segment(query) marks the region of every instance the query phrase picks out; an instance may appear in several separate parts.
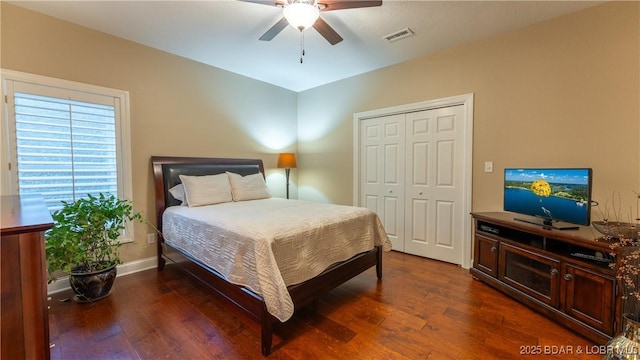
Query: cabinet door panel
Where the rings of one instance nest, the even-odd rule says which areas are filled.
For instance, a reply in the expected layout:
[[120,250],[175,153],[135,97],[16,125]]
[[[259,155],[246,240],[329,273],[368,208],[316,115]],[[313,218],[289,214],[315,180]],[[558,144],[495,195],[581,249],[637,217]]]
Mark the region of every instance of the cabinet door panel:
[[516,246],[501,242],[500,247],[500,257],[499,262],[504,265],[500,267],[500,280],[529,295],[551,306],[556,307],[559,305],[559,260],[554,259],[539,255]]
[[564,298],[565,308],[565,312],[571,316],[585,323],[610,335],[614,333],[613,325],[614,321],[614,306],[615,296],[614,292],[615,282],[615,278],[604,276],[571,264],[564,265],[563,280],[565,283],[565,294]]
[[493,239],[476,234],[474,254],[474,267],[479,270],[495,277],[498,277],[498,241]]

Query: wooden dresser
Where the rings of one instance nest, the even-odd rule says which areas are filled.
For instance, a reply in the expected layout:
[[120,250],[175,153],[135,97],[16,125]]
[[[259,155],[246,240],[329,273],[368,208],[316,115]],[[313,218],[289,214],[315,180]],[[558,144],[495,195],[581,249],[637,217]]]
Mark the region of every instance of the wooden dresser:
[[1,346],[0,359],[50,359],[49,342],[47,283],[44,242],[44,232],[53,226],[53,220],[41,196],[0,196],[1,211],[0,226],[0,283],[1,291],[0,306],[2,310],[0,320]]

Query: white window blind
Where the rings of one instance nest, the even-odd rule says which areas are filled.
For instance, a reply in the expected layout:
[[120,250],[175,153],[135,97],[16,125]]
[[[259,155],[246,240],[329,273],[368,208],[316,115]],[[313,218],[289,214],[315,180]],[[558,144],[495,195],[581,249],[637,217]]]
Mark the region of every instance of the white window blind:
[[115,107],[25,93],[15,93],[16,142],[18,186],[21,194],[37,193],[43,196],[50,209],[59,208],[61,200],[73,201],[88,194],[111,193],[117,196],[117,166],[115,116]]
[[8,118],[3,127],[2,143],[7,144],[8,153],[1,157],[10,164],[2,168],[3,178],[10,180],[2,189],[3,193],[41,194],[50,210],[59,209],[62,205],[61,201],[73,201],[88,194],[111,193],[120,198],[131,199],[131,182],[128,115],[128,94],[122,91],[34,75],[3,70],[3,92]]

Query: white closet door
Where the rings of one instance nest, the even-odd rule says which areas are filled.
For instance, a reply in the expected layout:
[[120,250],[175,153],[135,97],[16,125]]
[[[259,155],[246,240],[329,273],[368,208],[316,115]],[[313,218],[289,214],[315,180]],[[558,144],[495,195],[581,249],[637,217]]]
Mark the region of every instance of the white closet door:
[[464,227],[464,181],[463,177],[464,155],[464,126],[463,122],[464,110],[463,105],[411,113],[406,114],[406,140],[405,203],[405,227],[404,252],[458,264],[462,264]]
[[360,124],[360,171],[361,181],[360,192],[361,205],[366,207],[378,214],[389,237],[394,250],[404,251],[404,191],[405,153],[405,114],[362,120]]

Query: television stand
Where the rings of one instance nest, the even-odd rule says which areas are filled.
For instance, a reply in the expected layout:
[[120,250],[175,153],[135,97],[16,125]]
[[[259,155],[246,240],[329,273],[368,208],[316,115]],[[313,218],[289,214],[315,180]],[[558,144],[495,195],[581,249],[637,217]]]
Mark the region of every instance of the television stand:
[[548,317],[554,321],[573,330],[598,344],[603,345],[621,330],[621,293],[616,284],[616,266],[620,266],[619,257],[613,256],[608,242],[602,239],[596,240],[598,233],[588,226],[581,226],[573,230],[559,230],[514,220],[514,213],[502,212],[472,213],[474,221],[474,236],[473,265],[470,272],[474,279],[484,282]]
[[552,219],[532,218],[523,218],[517,217],[513,220],[524,222],[541,226],[544,228],[549,228],[559,230],[575,230],[581,227],[578,225],[566,222],[551,220]]

